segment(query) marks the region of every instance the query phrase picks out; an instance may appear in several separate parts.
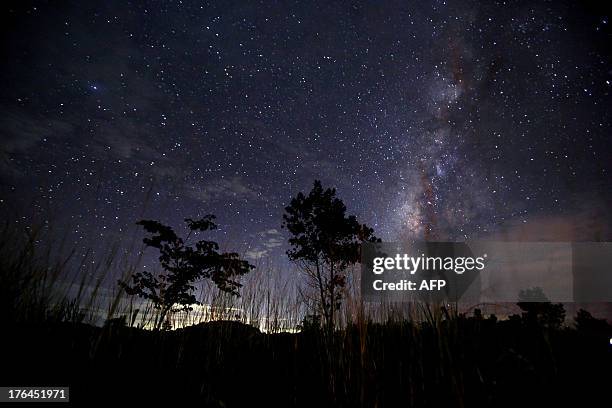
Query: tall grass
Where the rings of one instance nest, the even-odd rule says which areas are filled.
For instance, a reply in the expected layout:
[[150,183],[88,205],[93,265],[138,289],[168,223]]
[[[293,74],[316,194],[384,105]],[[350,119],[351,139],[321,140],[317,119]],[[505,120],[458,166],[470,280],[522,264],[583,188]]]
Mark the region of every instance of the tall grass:
[[[0,294],[2,319],[6,321],[19,322],[65,321],[101,325],[110,320],[121,318],[128,324],[141,328],[152,328],[158,312],[152,304],[136,297],[127,296],[117,284],[117,280],[127,280],[135,272],[141,269],[144,246],[131,244],[127,249],[121,247],[122,242],[111,242],[107,248],[97,248],[95,258],[91,250],[79,251],[75,248],[67,249],[64,241],[54,241],[40,228],[20,229],[7,224],[2,228],[0,242]],[[234,320],[251,325],[267,332],[291,331],[300,323],[304,313],[302,304],[298,300],[298,279],[277,267],[268,259],[262,259],[257,263],[254,271],[241,279],[241,293],[238,297],[222,292],[209,282],[199,282],[197,296],[201,305],[193,305],[192,310],[172,313],[169,323],[173,329],[215,320]]]
[[[180,376],[183,369],[195,378],[192,391],[209,402],[220,392],[231,395],[235,392],[214,379],[219,375],[231,378],[240,374],[233,366],[243,359],[264,370],[288,387],[287,395],[299,395],[307,400],[312,392],[324,393],[323,401],[329,404],[349,406],[376,406],[398,397],[408,405],[439,405],[440,401],[456,406],[464,406],[476,389],[492,387],[497,378],[495,358],[543,368],[546,375],[556,370],[552,341],[548,334],[531,331],[527,340],[521,337],[524,327],[508,326],[499,330],[496,321],[465,320],[455,304],[367,303],[360,298],[358,267],[350,272],[342,307],[338,310],[337,329],[330,339],[319,329],[306,327],[300,335],[276,334],[296,331],[306,315],[316,313],[297,271],[282,269],[272,259],[260,259],[251,273],[241,278],[241,297],[230,296],[204,281],[198,287],[198,304],[188,311],[172,313],[165,328],[178,330],[158,332],[152,331],[160,313],[151,303],[126,295],[117,284],[142,268],[143,249],[138,240],[112,242],[93,251],[79,251],[62,241],[51,241],[43,228],[20,229],[8,226],[3,227],[0,243],[0,317],[5,325],[63,325],[59,337],[73,341],[78,351],[77,336],[87,351],[86,358],[103,366],[109,358],[124,368],[136,361],[157,369],[170,370]],[[199,331],[181,330],[186,327],[217,321],[243,322],[220,331],[207,324]],[[249,324],[265,333],[255,336],[248,330],[231,331]],[[486,327],[493,339],[481,336],[480,329]],[[388,389],[380,385],[386,381],[396,385]]]
[[[61,321],[100,325],[118,318],[131,326],[148,329],[154,327],[158,312],[152,303],[125,294],[116,283],[120,279],[125,280],[141,268],[144,247],[132,239],[123,249],[121,241],[110,242],[107,248],[98,248],[95,258],[91,250],[79,251],[75,248],[67,248],[64,240],[54,241],[40,228],[19,229],[6,224],[2,230],[0,241],[0,296],[4,321],[26,322]],[[242,286],[238,297],[222,292],[209,282],[200,282],[197,295],[200,305],[193,305],[191,310],[172,313],[166,326],[174,329],[216,320],[233,320],[251,325],[265,332],[273,333],[296,330],[307,314],[317,314],[316,308],[305,294],[300,273],[296,270],[283,270],[271,259],[262,258],[257,261],[255,270],[240,279]],[[342,307],[338,310],[338,329],[354,325],[362,326],[369,322],[425,321],[436,324],[443,319],[439,306],[406,303],[370,304],[363,303],[359,294],[358,268],[354,268],[350,273]]]

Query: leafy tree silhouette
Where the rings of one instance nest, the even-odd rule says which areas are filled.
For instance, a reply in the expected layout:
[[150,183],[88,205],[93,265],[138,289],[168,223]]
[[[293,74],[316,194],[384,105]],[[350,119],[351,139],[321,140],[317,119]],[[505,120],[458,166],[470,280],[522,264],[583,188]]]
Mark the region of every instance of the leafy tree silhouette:
[[552,304],[539,286],[519,291],[519,302],[516,304],[525,312],[523,316],[526,321],[532,323],[539,323],[550,328],[559,328],[565,319],[565,311],[562,303]]
[[185,240],[177,236],[172,228],[153,220],[142,220],[136,223],[152,235],[143,239],[145,245],[156,249],[160,252],[159,260],[164,272],[157,275],[147,271],[133,273],[131,284],[120,280],[119,285],[130,295],[136,295],[152,301],[154,305],[160,312],[155,323],[155,329],[161,328],[168,313],[180,310],[191,310],[191,305],[200,304],[193,293],[195,284],[205,279],[211,279],[220,290],[238,296],[241,284],[234,279],[247,273],[255,267],[241,259],[237,253],[220,253],[218,244],[214,241],[200,240],[191,245],[187,243],[192,234],[217,229],[213,215],[208,215],[199,220],[184,219],[190,232]]
[[282,227],[287,229],[293,236],[288,240],[292,248],[287,251],[288,258],[297,263],[309,278],[309,282],[319,294],[314,299],[321,312],[329,335],[333,333],[335,313],[341,305],[342,291],[346,284],[346,270],[360,260],[360,245],[364,242],[380,242],[373,234],[373,229],[359,223],[354,215],[346,216],[346,206],[336,195],[336,190],[332,188],[323,189],[320,180],[315,180],[312,190],[306,195],[300,192],[285,209]]

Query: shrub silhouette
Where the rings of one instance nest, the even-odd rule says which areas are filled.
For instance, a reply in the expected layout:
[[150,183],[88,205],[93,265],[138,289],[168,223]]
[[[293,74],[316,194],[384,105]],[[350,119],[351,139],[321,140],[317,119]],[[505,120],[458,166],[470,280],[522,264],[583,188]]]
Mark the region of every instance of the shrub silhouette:
[[574,319],[576,328],[578,331],[586,333],[595,333],[599,334],[608,335],[612,334],[612,327],[607,323],[606,319],[598,319],[592,316],[591,313],[583,309],[579,309]]
[[519,291],[519,301],[517,304],[524,312],[523,317],[527,322],[538,323],[546,327],[553,328],[559,328],[565,319],[565,311],[562,303],[552,304],[548,299],[540,287],[535,287],[528,289]]
[[323,189],[320,180],[315,180],[313,188],[307,196],[300,192],[285,209],[286,213],[283,216],[283,228],[287,228],[292,235],[288,242],[292,248],[286,252],[291,261],[295,261],[309,278],[311,284],[318,293],[317,303],[320,309],[329,333],[333,332],[335,312],[339,309],[342,299],[342,289],[346,284],[346,269],[360,260],[360,245],[364,242],[376,242],[380,240],[373,235],[373,229],[359,223],[354,215],[346,216],[346,206],[336,195],[336,190],[331,188]]
[[[201,240],[196,242],[191,246],[186,242],[193,233],[217,229],[213,215],[208,215],[199,220],[184,219],[190,231],[185,241],[175,233],[172,228],[153,220],[141,220],[137,224],[142,226],[151,236],[142,240],[149,247],[155,248],[160,252],[159,260],[164,272],[156,276],[152,273],[147,271],[135,273],[132,277],[132,284],[119,280],[119,285],[130,295],[136,295],[151,300],[156,308],[161,311],[156,319],[155,328],[160,329],[168,313],[175,310],[191,310],[191,305],[200,304],[193,293],[196,283],[205,279],[211,279],[220,290],[238,296],[238,288],[242,285],[234,279],[247,273],[255,267],[241,259],[237,253],[220,253],[218,244],[213,241]],[[172,309],[178,305],[178,309]]]
[[302,332],[319,332],[321,325],[321,316],[317,314],[306,314],[302,320],[302,324],[298,325],[297,329]]

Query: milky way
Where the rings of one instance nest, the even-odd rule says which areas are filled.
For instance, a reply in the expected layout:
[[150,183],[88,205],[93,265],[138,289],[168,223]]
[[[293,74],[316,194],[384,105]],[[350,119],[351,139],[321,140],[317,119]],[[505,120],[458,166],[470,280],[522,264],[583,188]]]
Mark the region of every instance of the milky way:
[[77,247],[92,247],[92,242],[115,241],[133,231],[136,220],[151,217],[178,227],[183,218],[215,213],[221,228],[216,237],[224,244],[244,251],[251,258],[283,253],[286,237],[280,227],[283,208],[295,193],[309,189],[314,179],[336,188],[350,210],[385,239],[465,239],[493,232],[507,225],[528,224],[541,215],[570,217],[610,205],[610,124],[611,38],[607,10],[558,2],[380,2],[358,3],[258,2],[174,3],[35,3],[4,7],[1,113],[2,183],[0,210],[9,223],[51,225]]

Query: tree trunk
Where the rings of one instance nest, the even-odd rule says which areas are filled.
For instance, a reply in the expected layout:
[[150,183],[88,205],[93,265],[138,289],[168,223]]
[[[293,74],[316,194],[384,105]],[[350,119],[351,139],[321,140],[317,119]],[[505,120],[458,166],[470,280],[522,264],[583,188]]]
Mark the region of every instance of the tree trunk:
[[324,283],[322,278],[319,261],[317,260],[316,264],[317,282],[319,288],[320,296],[320,302],[324,320],[326,327],[329,323],[330,316],[329,315],[329,308],[326,304],[326,294],[325,296],[326,291]]
[[331,337],[332,339],[334,329],[335,301],[335,280],[333,263],[330,264],[330,289],[329,287],[330,295],[330,310],[329,314],[330,314],[327,328],[328,332],[328,336],[331,341]]

